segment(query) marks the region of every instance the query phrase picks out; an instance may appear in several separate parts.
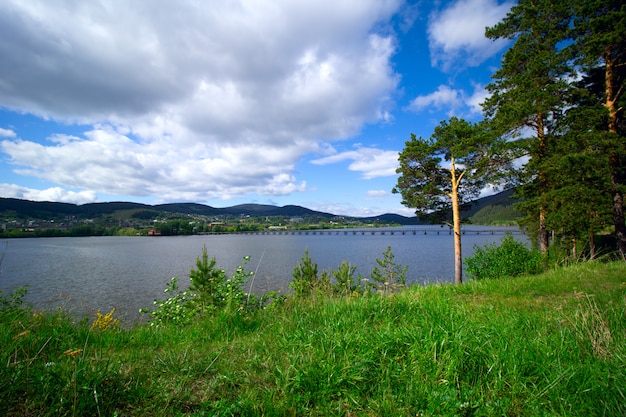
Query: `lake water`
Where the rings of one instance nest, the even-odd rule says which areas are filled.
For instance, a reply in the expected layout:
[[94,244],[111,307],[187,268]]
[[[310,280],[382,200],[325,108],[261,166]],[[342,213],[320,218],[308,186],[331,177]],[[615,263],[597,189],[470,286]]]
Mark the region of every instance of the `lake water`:
[[[98,309],[105,313],[116,307],[116,316],[126,323],[146,320],[138,311],[141,307],[151,307],[154,299],[164,297],[163,290],[172,277],[178,276],[182,287],[187,287],[190,270],[206,245],[209,257],[215,257],[219,266],[231,273],[241,262],[244,256],[251,257],[246,269],[257,272],[250,284],[254,292],[260,293],[272,290],[288,292],[294,266],[299,262],[307,249],[311,258],[318,264],[319,269],[334,270],[344,259],[357,266],[356,273],[367,277],[384,251],[390,246],[396,263],[408,266],[407,283],[452,282],[454,269],[453,250],[453,239],[448,230],[437,226],[415,226],[415,232],[404,226],[405,234],[388,228],[383,235],[380,229],[354,230],[295,234],[182,236],[176,237],[93,237],[20,239],[0,240],[0,288],[5,294],[20,286],[29,286],[28,293],[25,299],[39,309],[52,309],[62,305],[78,317],[93,316]],[[465,228],[462,240],[464,257],[471,256],[474,246],[501,241],[506,231],[519,231],[515,228],[470,226]],[[526,242],[525,235],[515,234],[516,239]]]

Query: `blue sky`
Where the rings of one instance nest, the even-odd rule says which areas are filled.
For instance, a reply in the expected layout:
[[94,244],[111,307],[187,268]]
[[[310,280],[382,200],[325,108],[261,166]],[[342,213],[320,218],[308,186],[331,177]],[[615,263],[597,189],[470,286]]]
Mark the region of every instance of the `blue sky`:
[[378,0],[249,0],[209,2],[150,0],[125,1],[37,0],[5,0],[0,6],[0,197],[76,203],[130,201],[154,204],[169,202],[193,202],[221,207],[244,203],[283,205],[294,204],[335,214],[369,216],[386,213],[413,214],[391,190],[396,183],[397,156],[412,133],[428,138],[439,121],[455,116],[474,121],[481,119],[480,103],[507,42],[485,40],[484,29],[503,19],[513,3],[496,0],[422,1]]

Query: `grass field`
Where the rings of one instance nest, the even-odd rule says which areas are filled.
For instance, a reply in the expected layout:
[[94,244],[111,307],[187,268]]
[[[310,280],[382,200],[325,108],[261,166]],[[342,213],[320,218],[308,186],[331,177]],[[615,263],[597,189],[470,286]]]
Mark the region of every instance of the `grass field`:
[[17,416],[63,415],[74,416],[310,416],[626,416],[626,262],[609,263],[585,263],[534,276],[471,282],[460,286],[444,285],[413,287],[394,295],[300,300],[289,300],[246,316],[225,313],[199,319],[187,326],[138,326],[131,329],[117,328],[113,322],[101,322],[100,330],[92,326],[93,319],[76,322],[61,312],[37,312],[19,304],[21,298],[3,294],[0,315],[0,415]]

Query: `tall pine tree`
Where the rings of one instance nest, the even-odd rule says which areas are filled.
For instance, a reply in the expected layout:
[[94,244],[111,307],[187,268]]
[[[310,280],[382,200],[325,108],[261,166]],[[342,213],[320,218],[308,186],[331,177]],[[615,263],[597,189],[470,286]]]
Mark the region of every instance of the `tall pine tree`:
[[623,259],[626,259],[626,229],[624,213],[624,194],[626,190],[626,123],[624,118],[626,67],[626,4],[621,0],[585,0],[577,2],[572,1],[574,19],[572,35],[573,42],[570,47],[574,61],[587,80],[587,90],[590,94],[587,101],[573,104],[579,107],[584,106],[587,117],[603,117],[603,123],[589,127],[584,132],[594,136],[595,145],[605,157],[610,179],[610,190],[614,229],[617,242],[617,247]]
[[526,184],[519,189],[526,203],[523,208],[530,214],[535,214],[540,245],[543,252],[548,251],[549,237],[546,220],[547,210],[545,195],[550,186],[545,170],[545,162],[548,157],[549,142],[556,139],[556,126],[565,106],[569,92],[569,84],[566,77],[570,72],[567,59],[563,51],[562,43],[566,39],[571,19],[571,12],[566,2],[555,0],[520,0],[500,23],[486,30],[486,37],[493,39],[511,39],[515,42],[504,54],[501,67],[493,76],[487,88],[491,95],[483,104],[486,116],[502,135],[508,134],[516,137],[518,146],[526,151],[529,158],[526,168]]

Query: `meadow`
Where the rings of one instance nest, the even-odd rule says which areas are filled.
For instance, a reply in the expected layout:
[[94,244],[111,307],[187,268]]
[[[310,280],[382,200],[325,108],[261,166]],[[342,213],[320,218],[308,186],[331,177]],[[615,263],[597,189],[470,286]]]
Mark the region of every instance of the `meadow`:
[[117,323],[113,313],[77,321],[62,311],[38,312],[22,303],[22,292],[0,295],[0,414],[10,416],[442,416],[626,416],[626,262],[589,262],[551,270],[540,275],[472,281],[462,285],[413,286],[393,294],[332,297],[287,298],[246,314],[226,310],[196,317],[187,324],[139,325],[129,328]]

